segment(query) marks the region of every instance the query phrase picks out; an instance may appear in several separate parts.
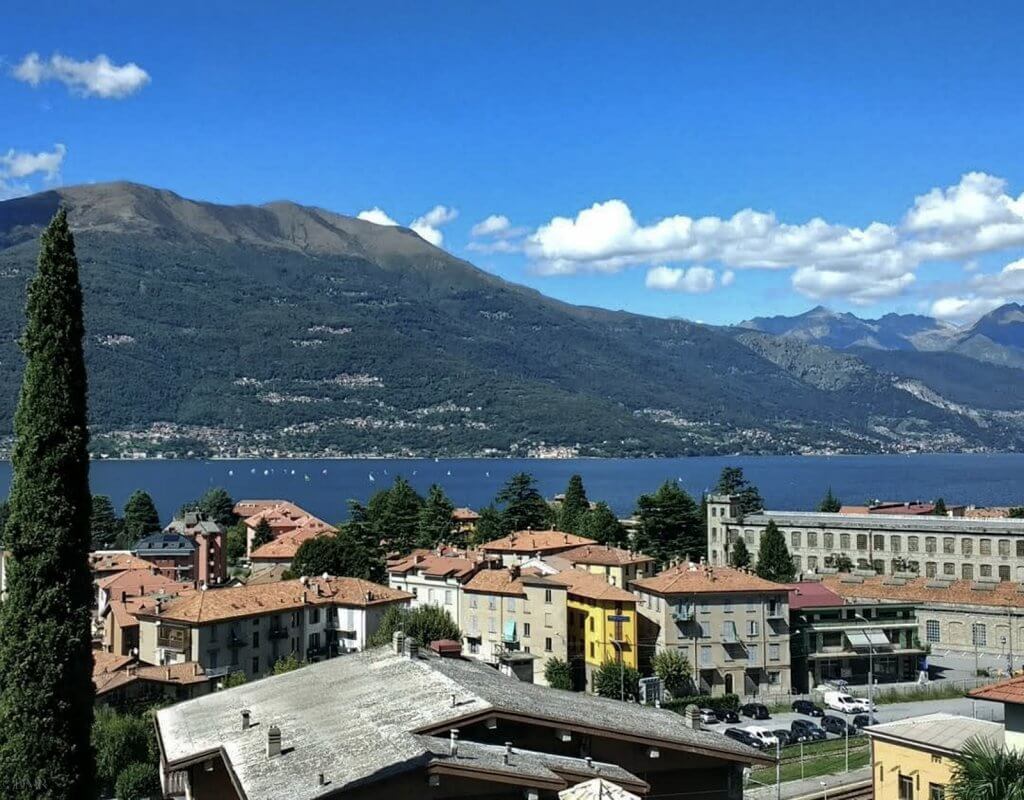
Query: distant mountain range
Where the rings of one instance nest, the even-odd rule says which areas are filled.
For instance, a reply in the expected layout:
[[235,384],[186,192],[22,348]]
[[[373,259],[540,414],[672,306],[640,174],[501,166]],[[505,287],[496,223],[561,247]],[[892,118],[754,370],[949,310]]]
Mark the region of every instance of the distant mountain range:
[[800,317],[751,320],[742,327],[723,328],[566,304],[498,278],[427,243],[414,233],[287,202],[255,206],[225,206],[187,200],[173,193],[127,182],[65,188],[0,203],[0,437],[9,439],[22,362],[16,344],[23,322],[24,288],[34,269],[40,231],[61,202],[68,207],[78,249],[85,292],[93,449],[99,453],[141,452],[174,455],[562,455],[623,456],[727,453],[880,452],[1018,449],[1024,442],[1024,356],[1020,307],[1007,307],[964,332],[926,318],[891,315],[872,321],[818,309]]

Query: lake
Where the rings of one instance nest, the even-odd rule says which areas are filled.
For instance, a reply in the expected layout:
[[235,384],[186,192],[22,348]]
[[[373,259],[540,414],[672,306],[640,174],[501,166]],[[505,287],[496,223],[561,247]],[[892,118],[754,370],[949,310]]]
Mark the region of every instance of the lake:
[[[456,505],[481,506],[487,504],[509,476],[518,471],[532,472],[546,497],[564,490],[570,474],[581,473],[590,499],[607,501],[619,515],[629,515],[639,494],[653,490],[666,479],[676,481],[696,497],[714,485],[723,466],[738,465],[760,489],[770,509],[813,509],[830,485],[843,502],[858,504],[869,498],[930,500],[940,496],[949,502],[982,505],[1024,505],[1024,454],[930,454],[901,456],[833,456],[703,457],[668,459],[483,460],[479,459],[403,460],[397,459],[213,461],[96,461],[91,467],[92,492],[110,496],[119,509],[133,490],[143,488],[153,496],[162,518],[168,519],[182,504],[199,496],[209,487],[224,486],[234,498],[287,498],[330,522],[343,520],[348,497],[365,501],[374,491],[389,486],[395,475],[403,475],[422,493],[434,482],[440,483]],[[0,463],[0,496],[6,496],[10,480],[10,463]]]

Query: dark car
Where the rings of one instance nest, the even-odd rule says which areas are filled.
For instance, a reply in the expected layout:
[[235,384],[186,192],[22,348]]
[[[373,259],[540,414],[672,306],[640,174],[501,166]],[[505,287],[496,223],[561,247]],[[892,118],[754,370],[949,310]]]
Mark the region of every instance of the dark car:
[[871,724],[870,719],[868,714],[856,714],[852,720],[852,724],[856,729],[861,729],[870,725]]
[[759,739],[748,732],[739,728],[729,728],[724,731],[724,735],[737,741],[760,750],[764,749],[764,745]]
[[792,741],[800,741],[807,742],[823,740],[827,738],[826,732],[822,727],[815,723],[808,720],[796,720],[791,723],[790,736]]
[[821,727],[826,731],[841,737],[848,736],[853,736],[857,734],[858,730],[843,719],[832,715],[825,715],[821,721]]
[[722,722],[734,723],[738,723],[740,720],[739,716],[735,710],[729,709],[719,709],[715,711],[715,715],[718,720]]
[[797,700],[792,703],[792,708],[793,712],[815,717],[820,717],[824,716],[824,712],[822,708],[818,706],[811,701],[807,700]]
[[797,741],[791,736],[791,732],[781,728],[771,730],[771,733],[778,739],[780,746],[784,747]]
[[748,703],[740,707],[740,713],[744,716],[754,719],[761,720],[766,720],[771,718],[768,709],[765,705],[758,703]]

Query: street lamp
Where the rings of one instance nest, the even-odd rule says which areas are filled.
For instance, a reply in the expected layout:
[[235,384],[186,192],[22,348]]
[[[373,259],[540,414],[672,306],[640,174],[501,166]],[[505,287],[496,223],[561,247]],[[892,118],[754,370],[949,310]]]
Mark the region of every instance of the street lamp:
[[[875,722],[874,686],[873,667],[873,651],[874,647],[869,634],[864,628],[860,629],[868,640],[869,650],[869,719],[872,726]],[[866,624],[870,624],[868,620],[860,614],[855,613],[853,618],[859,619]]]
[[827,785],[825,781],[819,781],[819,785],[822,787],[823,793],[823,800],[828,800]]
[[[620,701],[624,701],[624,661],[622,643],[613,637],[610,641],[617,650],[619,658],[620,674]],[[607,621],[619,624],[624,623],[628,623],[630,619],[629,615],[617,614],[607,616]]]

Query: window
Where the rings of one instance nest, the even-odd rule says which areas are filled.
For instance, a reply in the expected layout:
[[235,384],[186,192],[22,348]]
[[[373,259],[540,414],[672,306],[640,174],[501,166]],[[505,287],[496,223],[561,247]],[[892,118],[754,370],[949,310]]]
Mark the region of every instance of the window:
[[840,533],[840,549],[847,552],[850,548],[850,534],[846,533]]
[[928,800],[945,800],[946,795],[944,786],[939,784],[929,783],[929,795]]
[[747,645],[748,662],[749,660],[750,665],[760,665],[760,655],[759,646],[755,644]]
[[710,626],[709,622],[705,621],[697,622],[699,629],[699,638],[710,638]]
[[544,600],[545,604],[552,604],[552,589],[545,589],[545,596]]
[[792,556],[792,562],[794,567],[794,571],[798,573],[802,571],[802,556]]
[[914,800],[913,782],[913,778],[909,776],[905,776],[901,774],[898,778],[898,800]]
[[884,551],[885,547],[885,539],[884,535],[874,535],[873,540],[873,550],[879,550]]
[[523,637],[530,637],[530,623],[526,622],[528,623],[523,623]]
[[756,637],[758,634],[758,622],[755,620],[748,620],[747,627],[747,635],[751,637]]
[[747,545],[753,544],[754,538],[753,531],[747,529],[744,533],[744,538]]
[[982,647],[987,646],[987,626],[983,623],[972,623],[972,644],[975,646]]
[[925,549],[926,553],[937,553],[937,541],[936,537],[926,537],[925,542]]
[[967,580],[973,580],[974,576],[974,568],[973,564],[967,563],[963,563],[961,569],[962,575],[962,579]]
[[259,657],[252,657],[252,674],[259,674]]
[[506,610],[510,613],[514,613],[516,609],[516,602],[515,598],[507,598],[506,603]]
[[706,600],[702,600],[699,606],[700,613],[710,613],[710,605]]
[[918,552],[919,548],[919,536],[909,536],[907,540],[907,548],[908,552]]
[[1024,557],[1024,539],[1020,539],[1016,541],[1016,553],[1017,557]]
[[951,562],[945,562],[943,565],[943,575],[951,577],[955,577],[955,563]]
[[791,543],[794,548],[799,548],[801,545],[801,535],[799,531],[793,531],[791,534]]
[[589,628],[590,632],[594,632],[595,630],[594,616],[590,616],[588,617],[589,623]]
[[940,643],[940,624],[938,620],[926,620],[926,640],[930,643]]
[[890,549],[892,553],[897,553],[901,552],[901,537],[894,535],[890,537]]
[[979,543],[979,553],[983,556],[991,556],[991,539],[982,538]]
[[830,532],[823,532],[823,540],[824,548],[828,550],[832,549],[834,545],[834,534]]
[[544,617],[544,627],[552,627],[552,614],[549,612],[545,612]]
[[593,660],[595,657],[595,643],[591,641],[590,646],[590,658]]
[[496,633],[495,616],[489,616],[488,621],[488,631],[491,635]]
[[435,589],[432,587],[428,588],[427,602],[430,604],[435,604],[436,600],[435,595]]
[[552,651],[552,637],[545,637],[545,651],[550,652]]
[[780,685],[780,672],[776,671],[767,672],[768,681],[769,685]]
[[774,661],[778,661],[780,658],[780,644],[768,644],[768,654],[769,660]]
[[1007,539],[1000,539],[998,542],[998,552],[999,556],[1004,557],[1010,556],[1010,541]]
[[961,554],[965,556],[969,556],[973,555],[973,540],[969,538],[963,538],[961,541]]
[[700,649],[700,662],[701,666],[713,666],[712,653],[712,647],[709,645],[703,645]]
[[724,599],[722,605],[722,609],[724,613],[732,613],[733,610],[732,605],[732,599]]
[[807,565],[808,571],[812,572],[817,570],[818,566],[818,556],[808,556],[807,561]]
[[992,577],[992,566],[988,564],[983,564],[979,566],[979,573],[981,577]]
[[254,649],[259,647],[259,632],[255,630],[252,634],[252,646]]
[[817,548],[818,544],[818,536],[817,532],[807,532],[807,544],[808,548]]
[[445,590],[445,599],[444,601],[445,605],[452,605],[452,590]]
[[219,651],[215,650],[210,650],[212,651],[208,651],[208,665],[210,669],[216,669],[218,666]]
[[937,571],[937,564],[934,562],[926,562],[925,569],[926,577],[936,577]]
[[864,551],[868,549],[868,538],[867,534],[857,534],[856,538],[857,548],[858,551]]
[[1011,576],[1010,571],[1010,565],[1000,565],[998,568],[998,573],[1000,581],[1009,581]]
[[494,596],[488,596],[488,610],[492,611],[497,610],[497,598]]
[[320,611],[318,607],[313,607],[308,610],[308,620],[310,624],[314,624],[319,623],[320,617]]
[[478,605],[477,595],[469,594],[469,607],[472,609],[477,609]]
[[943,552],[946,554],[953,554],[955,551],[955,539],[952,537],[943,537]]

